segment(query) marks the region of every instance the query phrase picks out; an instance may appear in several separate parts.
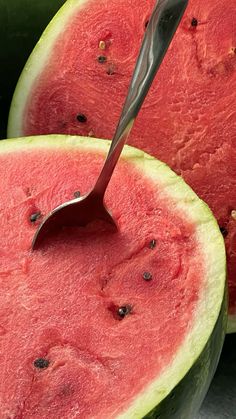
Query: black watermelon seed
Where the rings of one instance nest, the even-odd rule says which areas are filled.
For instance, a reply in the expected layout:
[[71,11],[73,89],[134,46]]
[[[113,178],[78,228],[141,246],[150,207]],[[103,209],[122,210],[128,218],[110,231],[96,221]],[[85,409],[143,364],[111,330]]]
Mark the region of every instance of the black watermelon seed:
[[220,230],[224,238],[225,237],[228,235],[228,230],[224,227],[220,227]]
[[74,197],[77,198],[79,198],[81,195],[80,191],[75,191],[74,193]]
[[30,221],[33,223],[37,221],[41,216],[41,212],[39,211],[30,215]]
[[77,116],[77,120],[81,123],[85,123],[87,121],[87,117],[83,114],[78,114]]
[[106,62],[107,60],[106,56],[102,55],[98,57],[98,62],[102,64]]
[[154,239],[149,242],[149,247],[150,249],[154,249],[156,246],[156,240]]
[[145,26],[146,29],[149,23],[149,20],[146,21],[144,26]]
[[152,274],[151,273],[146,271],[147,272],[144,272],[142,276],[144,277],[142,278],[146,281],[148,281],[152,280]]
[[191,26],[196,27],[197,27],[198,23],[198,20],[196,18],[192,18],[191,24]]
[[49,361],[47,359],[43,358],[39,358],[34,361],[34,365],[35,367],[40,369],[44,369],[48,368],[49,364]]
[[119,307],[117,311],[118,316],[121,318],[123,318],[129,314],[130,314],[131,310],[132,309],[130,305],[125,305],[120,307]]

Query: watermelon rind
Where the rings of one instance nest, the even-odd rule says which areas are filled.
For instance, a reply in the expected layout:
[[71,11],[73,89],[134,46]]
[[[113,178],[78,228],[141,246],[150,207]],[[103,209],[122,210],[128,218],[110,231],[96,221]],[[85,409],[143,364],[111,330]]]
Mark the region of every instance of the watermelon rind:
[[11,100],[18,78],[29,55],[38,39],[50,20],[62,5],[64,4],[65,0],[42,0],[38,1],[26,0],[0,0],[0,90],[0,112],[1,116],[0,123],[0,136],[5,138],[7,125],[7,119]]
[[60,9],[53,18],[46,28],[25,65],[23,72],[21,74],[14,93],[11,104],[8,122],[7,136],[10,138],[23,136],[22,127],[24,111],[28,96],[36,80],[38,75],[44,67],[48,57],[53,49],[55,41],[61,32],[62,27],[67,23],[74,14],[76,9],[80,10],[87,2],[89,0],[68,0]]
[[[225,289],[226,273],[226,259],[224,242],[217,223],[212,213],[206,204],[198,198],[188,185],[165,164],[159,161],[142,151],[126,145],[121,157],[131,163],[149,179],[162,188],[173,203],[171,210],[181,211],[185,218],[195,225],[197,239],[204,256],[204,265],[206,269],[206,276],[203,281],[204,285],[199,298],[192,323],[181,345],[178,349],[173,360],[166,368],[157,379],[150,383],[130,404],[126,411],[120,413],[119,419],[157,418],[176,419],[193,419],[205,395],[218,362],[225,335],[227,306]],[[39,154],[41,149],[45,150],[50,149],[78,149],[83,152],[94,152],[106,155],[110,146],[110,141],[73,136],[50,135],[7,140],[0,143],[0,154],[5,152],[23,155],[31,150],[37,150]]]
[[230,313],[228,317],[227,328],[227,333],[235,333],[236,329],[236,315],[231,315]]
[[212,334],[207,343],[203,351],[192,367],[182,380],[160,404],[149,413],[145,415],[145,419],[181,419],[194,418],[205,397],[218,363],[221,351],[216,351],[215,348],[222,348],[225,336],[223,331],[226,329],[227,317],[227,302],[226,293],[223,301],[220,314]]

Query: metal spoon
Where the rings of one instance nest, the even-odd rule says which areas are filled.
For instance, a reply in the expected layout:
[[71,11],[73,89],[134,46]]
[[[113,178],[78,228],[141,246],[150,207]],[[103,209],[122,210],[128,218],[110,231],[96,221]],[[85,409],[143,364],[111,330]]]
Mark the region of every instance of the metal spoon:
[[36,249],[44,237],[50,232],[56,228],[69,225],[84,226],[88,223],[96,219],[103,219],[116,226],[115,221],[107,209],[103,201],[105,192],[110,180],[130,130],[148,92],[155,75],[163,59],[174,34],[178,26],[189,0],[159,0],[155,6],[147,27],[133,74],[128,93],[116,131],[114,136],[104,165],[93,189],[87,194],[83,196],[64,203],[56,208],[46,216],[36,232],[32,244],[32,248]]

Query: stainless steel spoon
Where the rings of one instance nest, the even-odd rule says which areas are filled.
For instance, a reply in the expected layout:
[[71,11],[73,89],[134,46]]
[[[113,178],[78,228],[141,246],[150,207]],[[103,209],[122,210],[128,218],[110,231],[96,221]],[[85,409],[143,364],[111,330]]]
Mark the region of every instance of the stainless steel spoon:
[[33,239],[32,248],[36,249],[46,235],[56,228],[70,225],[83,226],[96,219],[103,219],[116,226],[115,222],[104,203],[104,195],[130,130],[148,92],[157,71],[163,59],[174,34],[178,26],[189,0],[159,0],[155,6],[149,21],[144,37],[129,88],[128,93],[116,131],[114,136],[104,165],[93,189],[87,194],[83,196],[64,203],[56,208],[46,216],[42,223],[37,230]]

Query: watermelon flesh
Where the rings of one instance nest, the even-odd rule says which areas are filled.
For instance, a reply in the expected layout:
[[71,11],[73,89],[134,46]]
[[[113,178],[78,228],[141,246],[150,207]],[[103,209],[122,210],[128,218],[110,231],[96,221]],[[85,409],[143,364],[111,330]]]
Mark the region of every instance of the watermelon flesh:
[[34,45],[41,33],[59,8],[63,5],[64,0],[40,0],[40,2],[28,0],[22,0],[18,1],[12,0],[0,0],[0,90],[0,138],[5,138],[6,135],[7,121],[12,95],[19,76],[30,53]]
[[[229,311],[232,316],[236,311],[236,220],[234,215],[236,207],[236,150],[235,146],[236,130],[236,12],[233,0],[228,0],[227,7],[221,0],[191,0],[175,37],[160,69],[158,75],[138,117],[128,142],[140,148],[164,161],[186,180],[202,199],[206,201],[215,214],[224,236],[227,249],[229,291]],[[17,88],[10,115],[9,136],[55,133],[79,134],[99,137],[112,138],[120,113],[145,27],[154,4],[154,0],[106,1],[89,0],[81,2],[69,0],[48,29],[28,64]],[[106,58],[101,63],[101,56]]]
[[[114,418],[126,411],[134,401],[152,383],[160,378],[166,370],[181,359],[181,379],[198,353],[199,346],[204,347],[218,316],[224,290],[225,264],[223,240],[209,210],[169,169],[139,151],[127,151],[117,168],[106,195],[106,202],[118,223],[119,233],[114,233],[104,222],[91,223],[86,229],[76,228],[65,229],[46,242],[40,250],[31,252],[31,244],[33,235],[42,217],[58,204],[73,197],[75,192],[85,193],[92,187],[102,165],[108,146],[101,140],[92,142],[85,139],[40,138],[0,142],[0,176],[5,179],[1,189],[0,225],[1,251],[0,357],[2,366],[0,393],[1,418],[93,418]],[[161,397],[176,384],[173,378],[164,384],[161,380],[154,397]],[[180,357],[181,349],[190,340]],[[179,188],[181,198],[175,198]],[[221,350],[218,343],[213,351]],[[195,328],[195,335],[189,336]],[[213,241],[208,244],[208,236]]]

